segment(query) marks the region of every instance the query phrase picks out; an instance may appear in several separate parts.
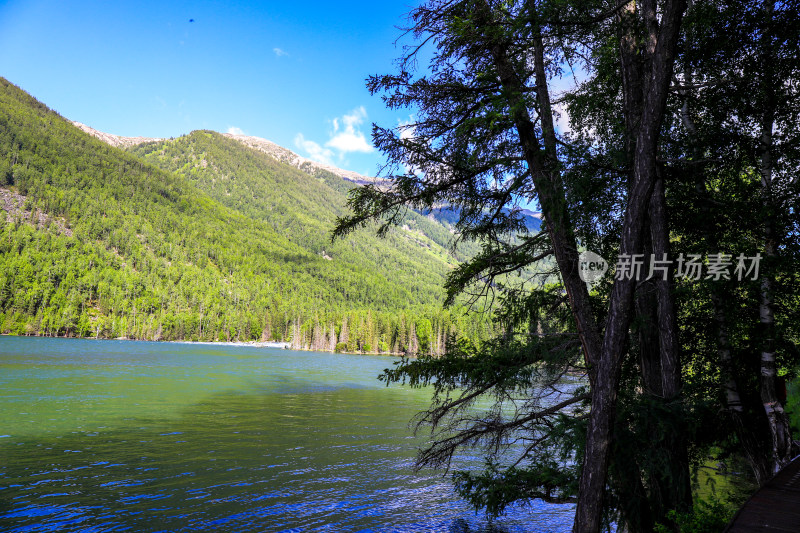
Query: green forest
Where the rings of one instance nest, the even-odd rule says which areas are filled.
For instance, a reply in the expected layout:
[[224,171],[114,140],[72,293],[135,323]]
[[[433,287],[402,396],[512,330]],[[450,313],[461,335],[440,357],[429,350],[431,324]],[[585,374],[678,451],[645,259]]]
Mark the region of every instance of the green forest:
[[462,309],[442,310],[444,277],[470,249],[451,250],[452,228],[445,222],[407,210],[403,227],[381,239],[367,230],[332,244],[330,234],[337,217],[344,216],[350,183],[325,171],[312,176],[214,132],[198,131],[173,140],[134,147],[127,152],[108,145],[83,132],[6,80],[0,80],[0,182],[5,206],[0,244],[0,331],[12,334],[162,340],[231,341],[284,341],[297,348],[348,351],[441,353],[450,335],[461,334],[476,342],[493,335],[493,324],[484,317],[465,315]]

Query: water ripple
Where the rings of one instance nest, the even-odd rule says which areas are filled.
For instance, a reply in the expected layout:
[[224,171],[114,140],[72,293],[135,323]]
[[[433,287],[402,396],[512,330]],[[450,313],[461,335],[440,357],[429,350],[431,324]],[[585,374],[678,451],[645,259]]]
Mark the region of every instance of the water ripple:
[[[425,391],[383,387],[374,377],[392,362],[386,358],[300,353],[281,350],[207,346],[48,340],[29,343],[0,338],[0,357],[7,394],[0,391],[0,410],[11,415],[0,439],[0,530],[17,532],[126,531],[335,531],[479,533],[564,532],[571,530],[572,507],[534,503],[530,506],[513,506],[508,514],[492,524],[455,496],[448,479],[435,472],[415,473],[411,468],[416,447],[422,442],[409,434],[408,419],[429,401]],[[482,458],[467,454],[459,457],[460,465],[482,465]]]

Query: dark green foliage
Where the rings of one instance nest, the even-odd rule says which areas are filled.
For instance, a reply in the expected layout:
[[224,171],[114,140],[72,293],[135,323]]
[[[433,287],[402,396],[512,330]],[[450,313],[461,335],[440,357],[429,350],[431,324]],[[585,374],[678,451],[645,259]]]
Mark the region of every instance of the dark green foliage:
[[787,384],[787,400],[786,409],[789,416],[793,431],[796,434],[800,434],[800,383],[796,380]]
[[[506,314],[505,329],[516,332],[483,343],[479,348],[465,339],[452,339],[445,354],[440,358],[426,357],[398,362],[395,368],[386,370],[380,378],[389,383],[398,382],[416,386],[433,386],[432,406],[414,419],[418,431],[427,426],[431,428],[431,442],[421,450],[417,460],[417,467],[449,467],[459,447],[476,447],[485,451],[487,459],[485,470],[479,472],[457,471],[454,475],[456,490],[476,507],[496,516],[514,501],[537,498],[556,503],[573,502],[577,468],[580,463],[579,444],[585,432],[585,422],[580,415],[587,406],[588,396],[579,379],[573,376],[579,356],[574,340],[570,335],[542,335],[532,341],[528,338],[527,323],[538,322],[543,333],[562,329],[556,312],[550,316],[536,315],[539,307],[522,307],[519,312],[526,318],[508,316],[511,308],[504,307]],[[540,302],[549,302],[549,288],[538,295]],[[514,323],[526,323],[526,328],[515,328]],[[564,416],[565,410],[578,417]]]
[[[418,457],[418,466],[449,466],[459,447],[482,447],[488,460],[485,471],[457,473],[457,489],[477,507],[495,515],[513,501],[539,498],[562,502],[581,492],[576,531],[599,531],[599,515],[628,531],[651,532],[659,524],[671,531],[719,527],[729,514],[703,503],[692,490],[690,472],[703,468],[710,458],[745,462],[754,478],[763,481],[796,454],[784,421],[779,377],[794,378],[800,363],[797,290],[800,259],[798,101],[800,10],[795,2],[690,2],[684,19],[685,2],[514,2],[429,0],[412,11],[408,30],[424,44],[404,50],[396,73],[369,78],[370,91],[382,93],[388,108],[413,108],[415,120],[410,126],[373,129],[375,144],[389,157],[392,188],[366,187],[351,193],[351,216],[338,220],[337,236],[376,220],[382,233],[400,222],[404,208],[427,209],[443,204],[456,206],[453,219],[461,237],[476,241],[482,249],[448,275],[447,299],[465,293],[493,297],[498,336],[477,350],[467,343],[451,343],[445,357],[406,361],[383,375],[386,380],[434,386],[433,404],[416,421],[432,428],[431,441]],[[620,250],[644,256],[667,254],[675,267],[682,254],[701,254],[705,267],[697,279],[681,278],[673,268],[664,280],[612,279]],[[605,257],[613,269],[585,295],[585,284],[575,283],[577,254],[584,247]],[[538,200],[545,218],[541,234],[529,234],[515,213],[522,201]],[[738,255],[762,257],[759,280],[735,279]],[[711,254],[732,254],[731,280],[706,276]],[[590,422],[586,424],[586,391],[554,380],[576,374],[586,375],[592,399]],[[569,111],[570,131],[557,131],[552,124],[555,103]],[[414,70],[427,44],[436,48],[423,72]],[[575,90],[561,91],[572,68],[580,79]],[[578,491],[575,484],[584,452],[583,480]],[[542,389],[554,391],[548,402],[539,404]],[[544,262],[554,254],[559,264]]]
[[[718,533],[724,530],[736,512],[737,507],[715,499],[709,502],[700,501],[693,512],[683,513],[672,511],[668,512],[668,518],[676,524],[678,533]],[[676,530],[658,523],[655,529],[655,533],[670,533]]]
[[577,473],[575,468],[565,469],[562,463],[570,457],[567,453],[564,457],[539,456],[523,469],[515,466],[503,468],[493,463],[488,463],[484,471],[477,474],[469,472],[456,472],[453,477],[456,490],[472,504],[476,510],[483,509],[491,516],[497,516],[503,513],[506,507],[510,502],[540,499],[545,501],[562,503],[575,502],[572,496],[577,490]]

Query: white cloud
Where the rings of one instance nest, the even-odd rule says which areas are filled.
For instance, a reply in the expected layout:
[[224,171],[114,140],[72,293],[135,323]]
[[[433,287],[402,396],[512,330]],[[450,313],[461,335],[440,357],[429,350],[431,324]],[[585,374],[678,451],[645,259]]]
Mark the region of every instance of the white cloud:
[[307,156],[311,159],[332,165],[335,158],[339,164],[346,164],[345,156],[349,153],[354,152],[368,153],[373,151],[374,147],[369,143],[361,127],[367,117],[366,109],[361,105],[348,114],[335,118],[331,122],[332,128],[329,134],[329,139],[323,144],[308,140],[299,132],[295,138],[295,145],[306,152]]
[[328,148],[324,148],[314,141],[306,140],[302,133],[298,133],[294,139],[295,145],[298,148],[304,150],[310,159],[323,163],[333,165],[332,159],[334,155],[333,151]]
[[276,47],[272,49],[274,50],[273,51],[277,57],[287,56],[291,55],[289,53],[280,48]]
[[364,134],[359,127],[367,116],[365,108],[361,105],[350,113],[345,115],[340,118],[336,118],[332,120],[333,128],[332,136],[324,145],[338,150],[340,158],[350,152],[357,152],[368,153],[373,151],[373,147],[366,139]]
[[230,126],[227,130],[228,135],[229,134],[236,135],[246,135],[244,131],[240,128],[234,126]]

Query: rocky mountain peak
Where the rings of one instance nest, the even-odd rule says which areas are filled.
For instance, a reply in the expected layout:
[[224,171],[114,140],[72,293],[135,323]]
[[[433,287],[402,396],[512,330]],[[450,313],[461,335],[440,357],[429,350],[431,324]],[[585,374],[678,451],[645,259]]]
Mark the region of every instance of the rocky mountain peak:
[[120,136],[99,131],[77,121],[72,121],[73,125],[85,132],[112,146],[124,148],[148,142],[165,140],[160,138],[130,137]]
[[249,147],[266,153],[281,162],[288,164],[308,173],[312,173],[316,170],[323,170],[334,174],[344,179],[358,184],[362,184],[380,182],[385,181],[381,178],[371,177],[365,176],[353,171],[346,170],[330,165],[312,160],[301,156],[268,140],[261,138],[252,136],[224,133],[223,136],[236,140]]

